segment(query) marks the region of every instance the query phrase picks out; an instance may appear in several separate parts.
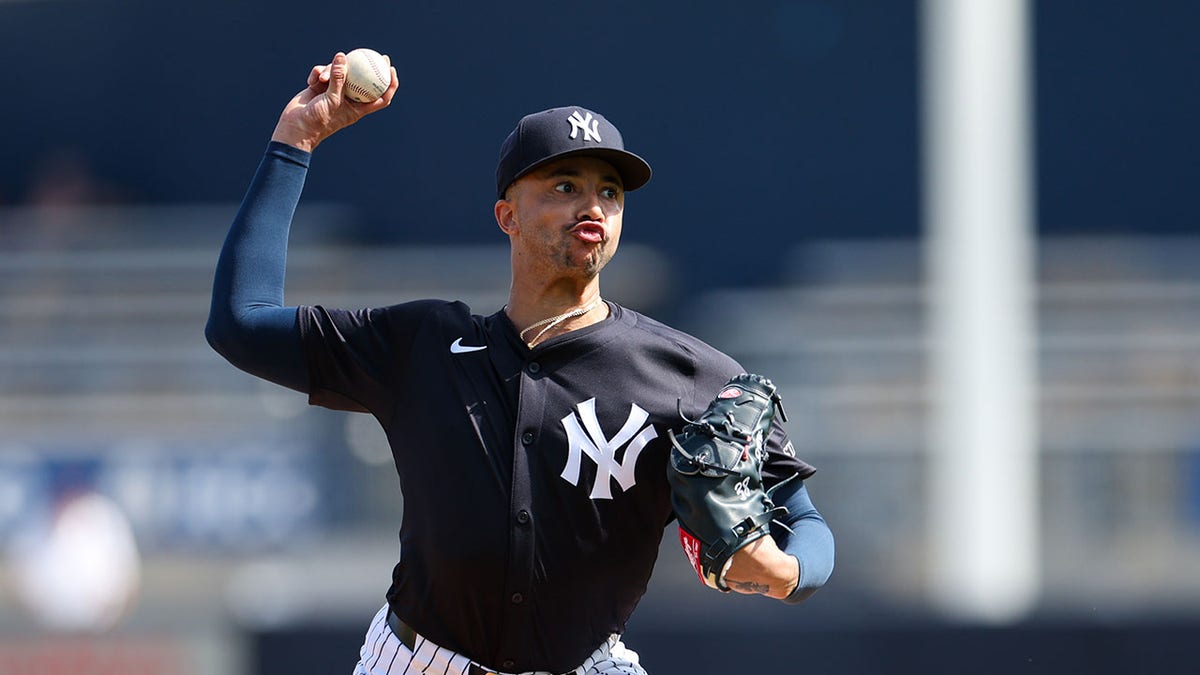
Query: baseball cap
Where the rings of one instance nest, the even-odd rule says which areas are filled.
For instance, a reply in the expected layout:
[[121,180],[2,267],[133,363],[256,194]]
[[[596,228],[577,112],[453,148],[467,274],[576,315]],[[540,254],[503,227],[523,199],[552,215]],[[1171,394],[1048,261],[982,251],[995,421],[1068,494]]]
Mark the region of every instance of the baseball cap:
[[601,115],[578,106],[567,106],[537,112],[524,116],[502,144],[496,174],[498,198],[503,198],[505,190],[517,179],[544,164],[567,156],[582,155],[598,157],[612,164],[620,174],[625,191],[632,191],[646,184],[651,176],[651,169],[647,162],[637,155],[625,150],[621,134],[614,125]]

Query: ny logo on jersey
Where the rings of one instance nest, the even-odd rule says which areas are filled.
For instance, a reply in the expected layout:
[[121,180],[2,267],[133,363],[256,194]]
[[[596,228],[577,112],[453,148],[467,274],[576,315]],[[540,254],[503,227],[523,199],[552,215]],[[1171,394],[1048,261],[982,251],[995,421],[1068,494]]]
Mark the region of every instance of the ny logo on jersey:
[[576,138],[578,132],[582,130],[583,134],[583,142],[593,140],[597,142],[602,141],[598,132],[598,119],[594,118],[592,113],[588,112],[585,117],[581,115],[579,111],[574,111],[568,119],[572,127],[570,136],[571,140]]
[[[595,407],[595,397],[576,405],[578,415],[574,412],[563,417],[561,422],[566,432],[568,443],[568,458],[561,477],[572,485],[578,485],[582,458],[585,454],[597,465],[596,475],[590,494],[590,499],[611,499],[610,479],[615,478],[622,491],[628,491],[635,483],[635,471],[638,458],[647,443],[659,435],[652,425],[642,426],[648,418],[648,413],[635,404],[631,404],[629,414],[624,424],[613,438],[607,438],[600,426]],[[628,443],[620,462],[616,456],[618,449]]]

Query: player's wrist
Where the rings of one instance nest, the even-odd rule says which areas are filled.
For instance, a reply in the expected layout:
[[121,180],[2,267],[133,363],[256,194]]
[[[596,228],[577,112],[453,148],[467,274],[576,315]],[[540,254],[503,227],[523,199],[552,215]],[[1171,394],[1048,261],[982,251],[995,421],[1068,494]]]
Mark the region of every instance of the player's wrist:
[[297,110],[289,109],[282,113],[272,133],[271,140],[289,145],[303,151],[312,153],[318,144],[334,132],[313,124],[302,115],[296,114]]
[[798,559],[778,548],[769,536],[763,537],[744,547],[732,556],[730,563],[722,573],[721,581],[731,590],[747,594],[758,594],[777,599],[787,598],[799,584],[800,572]]
[[771,558],[766,568],[767,573],[763,575],[761,582],[765,589],[761,594],[775,599],[783,599],[789,596],[799,583],[799,566],[798,561],[795,557],[776,549],[770,552]]
[[777,593],[772,593],[771,597],[782,600],[789,598],[795,591],[799,587],[801,574],[800,566],[798,558],[784,552],[784,556],[788,559],[785,563],[785,580],[779,587],[781,592]]
[[320,139],[308,134],[303,133],[292,128],[288,125],[282,122],[276,127],[270,140],[288,145],[302,151],[311,153],[319,143]]

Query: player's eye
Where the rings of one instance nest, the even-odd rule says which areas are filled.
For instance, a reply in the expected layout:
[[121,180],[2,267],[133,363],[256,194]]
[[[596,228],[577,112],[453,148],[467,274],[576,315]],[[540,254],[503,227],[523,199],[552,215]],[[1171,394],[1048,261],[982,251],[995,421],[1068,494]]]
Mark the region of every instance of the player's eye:
[[603,188],[601,192],[604,197],[610,199],[616,199],[620,192],[618,188],[612,187]]
[[564,193],[571,193],[575,191],[574,185],[569,182],[561,182],[563,183],[556,184],[554,188],[556,191]]

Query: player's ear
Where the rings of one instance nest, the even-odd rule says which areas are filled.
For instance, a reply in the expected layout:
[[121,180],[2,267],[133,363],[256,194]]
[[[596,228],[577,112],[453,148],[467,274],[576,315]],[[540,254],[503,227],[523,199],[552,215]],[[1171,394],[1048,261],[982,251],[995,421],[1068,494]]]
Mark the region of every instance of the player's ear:
[[501,230],[510,236],[516,233],[517,229],[517,222],[515,216],[515,206],[512,200],[508,199],[500,199],[495,203],[494,212],[497,223]]

